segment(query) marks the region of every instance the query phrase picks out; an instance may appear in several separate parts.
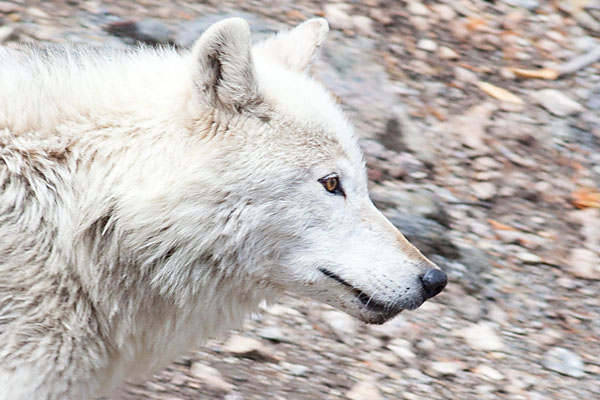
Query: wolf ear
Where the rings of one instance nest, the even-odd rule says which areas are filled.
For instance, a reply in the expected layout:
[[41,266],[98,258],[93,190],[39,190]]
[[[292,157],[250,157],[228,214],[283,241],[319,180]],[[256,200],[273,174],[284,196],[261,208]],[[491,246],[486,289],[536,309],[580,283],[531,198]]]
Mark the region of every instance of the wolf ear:
[[317,58],[318,52],[329,30],[329,26],[326,20],[322,18],[314,18],[305,22],[288,32],[282,32],[269,39],[256,45],[262,51],[263,51],[289,69],[302,73],[306,73]]
[[256,100],[258,91],[251,54],[250,28],[247,22],[240,18],[229,18],[216,23],[207,29],[197,41],[192,50],[195,68],[193,77],[195,85],[203,98],[207,98],[211,106],[220,105],[239,110]]

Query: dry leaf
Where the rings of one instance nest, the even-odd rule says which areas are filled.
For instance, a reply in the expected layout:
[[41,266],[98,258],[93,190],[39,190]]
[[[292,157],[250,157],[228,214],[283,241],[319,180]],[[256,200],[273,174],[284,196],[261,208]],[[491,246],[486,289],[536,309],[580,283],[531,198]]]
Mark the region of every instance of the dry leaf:
[[595,189],[587,188],[579,189],[572,193],[573,204],[578,208],[600,208],[600,191]]
[[498,87],[486,82],[480,81],[476,83],[478,87],[487,94],[499,100],[505,101],[516,104],[523,104],[523,100],[517,96],[505,89]]
[[498,221],[491,219],[487,219],[488,222],[494,229],[499,230],[512,231],[516,231],[518,230],[508,225],[502,223]]
[[535,70],[516,68],[510,68],[510,71],[514,73],[517,77],[531,79],[538,79],[555,80],[560,76],[559,72],[553,69],[549,68],[535,69]]

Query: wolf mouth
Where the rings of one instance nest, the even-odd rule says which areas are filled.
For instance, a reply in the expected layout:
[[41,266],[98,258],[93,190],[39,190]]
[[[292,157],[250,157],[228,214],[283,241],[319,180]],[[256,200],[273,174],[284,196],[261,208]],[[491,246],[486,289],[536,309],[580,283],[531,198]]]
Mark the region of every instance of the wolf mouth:
[[318,270],[326,276],[336,281],[344,286],[363,304],[365,308],[371,311],[382,313],[389,313],[395,311],[396,307],[388,303],[384,303],[376,300],[370,295],[359,289],[347,282],[342,278],[338,275],[324,268],[318,268]]

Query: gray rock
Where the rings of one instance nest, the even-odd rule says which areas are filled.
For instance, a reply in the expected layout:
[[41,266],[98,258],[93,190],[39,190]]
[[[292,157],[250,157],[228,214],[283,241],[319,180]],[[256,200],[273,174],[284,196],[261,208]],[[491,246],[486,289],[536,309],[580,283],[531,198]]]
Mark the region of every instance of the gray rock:
[[450,218],[446,211],[446,207],[440,199],[437,194],[430,190],[426,190],[412,187],[408,187],[389,185],[374,185],[370,191],[371,198],[377,207],[384,209],[389,208],[393,208],[402,213],[417,215],[433,220],[447,228],[450,224]]
[[434,221],[420,216],[403,213],[389,210],[384,213],[390,221],[395,226],[403,233],[410,242],[426,255],[438,254],[453,259],[459,258],[460,254],[457,247],[453,244],[448,234],[448,229]]
[[564,117],[584,111],[584,109],[580,104],[568,97],[560,91],[553,89],[542,89],[531,94],[532,98],[551,113],[560,117]]
[[584,368],[584,364],[580,356],[570,350],[560,347],[554,347],[547,351],[544,356],[542,363],[545,368],[559,373],[565,375],[577,378],[581,378],[585,375]]
[[173,31],[161,21],[153,19],[147,19],[139,21],[123,20],[112,22],[106,27],[106,31],[113,35],[121,38],[128,43],[143,42],[151,45],[166,44],[174,44]]

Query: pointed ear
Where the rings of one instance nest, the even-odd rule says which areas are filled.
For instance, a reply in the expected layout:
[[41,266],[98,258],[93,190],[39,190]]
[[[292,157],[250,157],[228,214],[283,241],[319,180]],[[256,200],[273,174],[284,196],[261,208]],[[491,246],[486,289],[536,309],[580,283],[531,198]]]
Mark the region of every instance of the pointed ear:
[[251,53],[250,28],[247,22],[240,18],[229,18],[216,23],[207,29],[197,41],[194,46],[192,52],[195,69],[193,73],[194,82],[202,99],[207,99],[211,106],[221,105],[238,110],[251,103],[255,102],[258,97],[258,93]]
[[318,52],[329,30],[328,22],[322,18],[314,18],[305,22],[288,32],[282,32],[273,37],[262,42],[256,45],[259,50],[264,52],[289,69],[302,73],[306,73],[317,58]]

